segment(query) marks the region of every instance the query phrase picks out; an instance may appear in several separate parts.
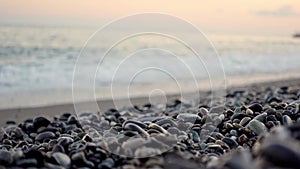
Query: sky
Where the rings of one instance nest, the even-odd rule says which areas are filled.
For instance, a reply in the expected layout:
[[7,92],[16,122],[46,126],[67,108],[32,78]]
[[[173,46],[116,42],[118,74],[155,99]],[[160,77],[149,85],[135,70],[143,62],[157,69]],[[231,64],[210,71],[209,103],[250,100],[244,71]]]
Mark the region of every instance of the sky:
[[291,34],[300,31],[300,0],[288,0],[284,1],[280,0],[223,0],[225,1],[215,0],[204,1],[198,0],[108,0],[41,0],[0,0],[0,24],[36,24],[65,25],[98,26],[114,19],[137,13],[151,12],[166,13],[183,18],[199,27],[202,30],[210,32],[240,33],[277,34]]

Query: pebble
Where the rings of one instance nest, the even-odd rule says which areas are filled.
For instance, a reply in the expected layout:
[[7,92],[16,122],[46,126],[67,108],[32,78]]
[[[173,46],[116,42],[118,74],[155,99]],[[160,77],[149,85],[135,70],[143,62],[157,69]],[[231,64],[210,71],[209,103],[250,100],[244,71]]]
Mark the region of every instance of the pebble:
[[239,124],[242,126],[244,126],[248,124],[251,120],[251,118],[249,117],[244,117],[240,122]]
[[36,141],[40,142],[44,142],[46,140],[54,139],[56,137],[54,133],[49,131],[48,131],[41,133],[36,136],[35,139]]
[[246,111],[246,114],[249,115],[253,115],[254,114],[252,110],[248,108]]
[[239,144],[234,140],[230,138],[226,137],[222,138],[222,141],[227,144],[230,148],[236,148]]
[[177,127],[177,123],[173,120],[170,118],[165,118],[167,119],[163,119],[159,120],[156,122],[155,123],[161,126],[168,124],[169,124],[170,127]]
[[137,149],[134,154],[134,157],[141,158],[150,157],[161,154],[162,152],[163,151],[157,148],[147,147],[142,147],[138,149]]
[[106,159],[101,163],[98,165],[98,169],[106,169],[113,168],[115,162],[114,161],[112,158],[108,158]]
[[151,129],[154,129],[164,134],[169,134],[167,130],[166,130],[162,127],[154,123],[151,123],[151,125],[150,123],[148,127]]
[[202,107],[199,109],[199,113],[200,112],[202,116],[207,115],[208,115],[209,112],[206,108]]
[[36,130],[41,127],[47,127],[50,123],[50,122],[47,118],[43,117],[37,117],[35,118],[34,118],[33,122],[33,126]]
[[79,166],[84,167],[82,166],[93,168],[95,166],[91,161],[87,160],[84,153],[82,152],[78,152],[76,153],[71,156],[72,164],[74,163],[77,167],[81,167]]
[[197,123],[201,121],[201,117],[195,114],[181,113],[177,116],[177,119],[180,119],[184,121],[184,122]]
[[255,119],[261,122],[264,122],[267,116],[267,113],[263,113],[258,115],[253,119]]
[[267,129],[265,125],[261,122],[255,119],[252,119],[246,126],[246,128],[248,128],[252,131],[258,135],[262,134],[263,133],[267,132]]
[[139,133],[141,136],[145,137],[149,137],[149,134],[139,126],[133,123],[127,123],[124,127],[125,130],[135,131]]
[[69,113],[65,113],[50,120],[44,117],[30,118],[19,124],[10,121],[0,129],[0,168],[65,168],[69,169],[80,168],[169,168],[175,169],[184,168],[194,169],[199,168],[208,168],[212,169],[231,168],[247,169],[252,168],[297,168],[299,165],[300,115],[298,91],[287,92],[289,88],[263,88],[259,86],[252,90],[230,91],[224,105],[217,103],[210,104],[209,97],[204,97],[199,105],[193,105],[184,100],[171,101],[166,106],[149,104],[142,106],[136,106],[132,108],[112,109],[99,113],[83,113],[76,116]]
[[283,115],[282,118],[282,124],[288,126],[289,126],[293,123],[291,118],[289,116],[285,115]]
[[238,134],[236,130],[230,130],[230,134],[233,136],[238,136]]
[[263,109],[262,105],[258,103],[253,103],[255,104],[250,105],[248,108],[254,112],[261,112]]
[[64,153],[65,151],[63,147],[63,146],[56,144],[58,145],[54,145],[52,149],[52,152],[60,152]]
[[133,120],[128,120],[123,123],[123,128],[124,128],[126,124],[131,123],[137,125],[142,128],[145,129],[147,128],[147,125],[141,122]]
[[60,152],[56,152],[52,154],[52,156],[56,161],[57,163],[67,169],[70,168],[71,164],[71,160],[70,160],[69,156],[68,156],[65,154]]
[[266,121],[277,121],[277,119],[275,115],[269,115],[266,117]]
[[260,155],[261,156],[271,163],[272,163],[276,166],[282,167],[291,168],[298,166],[299,168],[300,164],[300,156],[299,152],[296,152],[289,148],[284,145],[274,143],[276,144],[271,144],[268,146],[262,149]]
[[4,165],[8,165],[12,163],[13,161],[13,159],[11,153],[7,151],[0,150],[0,164]]
[[24,168],[36,166],[38,163],[36,159],[32,158],[27,158],[29,159],[25,159],[19,160],[17,161],[16,164],[17,165],[21,167],[25,167]]
[[237,141],[240,143],[244,143],[248,141],[248,137],[244,134],[240,135],[242,136],[239,136]]

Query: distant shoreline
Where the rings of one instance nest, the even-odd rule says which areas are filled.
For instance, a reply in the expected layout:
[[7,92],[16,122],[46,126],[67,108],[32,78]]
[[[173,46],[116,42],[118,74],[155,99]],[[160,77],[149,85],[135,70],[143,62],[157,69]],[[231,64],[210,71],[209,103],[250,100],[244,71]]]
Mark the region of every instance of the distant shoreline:
[[[49,107],[57,105],[65,105],[72,104],[73,100],[72,90],[71,87],[67,89],[55,90],[27,91],[23,91],[11,93],[0,93],[0,110],[15,109],[19,109],[41,107]],[[300,78],[299,71],[290,71],[277,73],[267,74],[251,74],[242,76],[238,75],[234,76],[232,75],[226,77],[226,86],[218,86],[229,88],[237,86],[243,86],[251,84],[262,83],[272,81],[281,81]],[[83,90],[78,91],[74,97],[76,102],[84,103],[93,101],[94,95],[90,96],[90,90],[81,89]],[[96,88],[95,91],[100,91],[101,91],[101,97],[95,100],[100,101],[111,100],[110,88]],[[142,98],[148,95],[148,91],[142,87],[131,91],[130,96],[137,98]],[[206,91],[210,90],[210,81],[204,81],[198,86],[201,86],[200,91]],[[185,85],[184,93],[194,93],[193,86],[189,87]],[[169,84],[156,84],[158,89],[170,88]],[[167,93],[167,95],[175,95],[178,93],[178,89],[173,91],[175,92]],[[115,98],[122,99],[127,96],[114,95]],[[118,93],[117,90],[113,92]],[[125,94],[123,91],[121,93]],[[99,92],[97,94],[99,97]]]

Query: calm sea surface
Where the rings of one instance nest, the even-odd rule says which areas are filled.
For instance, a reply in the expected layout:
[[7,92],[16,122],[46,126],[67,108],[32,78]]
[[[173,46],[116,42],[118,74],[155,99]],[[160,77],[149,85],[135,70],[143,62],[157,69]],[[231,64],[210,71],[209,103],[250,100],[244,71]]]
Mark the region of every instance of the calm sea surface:
[[[114,77],[115,90],[123,90],[125,86],[137,86],[142,91],[144,86],[155,88],[178,82],[192,83],[193,79],[188,70],[192,70],[196,78],[205,81],[209,77],[204,66],[195,62],[191,52],[169,39],[148,35],[132,38],[111,50],[108,57],[100,62],[101,57],[107,50],[103,45],[103,41],[99,42],[88,43],[88,38],[97,30],[90,28],[75,28],[32,26],[0,26],[0,92],[1,108],[13,106],[28,106],[71,101],[70,94],[72,87],[72,79],[77,58],[82,57],[79,70],[76,70],[76,87],[84,93],[85,88],[90,88],[92,82],[96,89],[108,87],[112,84],[112,77]],[[220,63],[208,66],[218,68],[223,65],[225,76],[229,79],[235,77],[246,80],[250,77],[255,77],[261,75],[281,78],[300,72],[300,39],[281,36],[268,36],[207,34],[208,39],[212,42],[220,58]],[[97,93],[96,97],[107,97],[110,92],[103,92],[99,89],[94,91]],[[171,85],[167,85],[171,92],[178,91]],[[87,46],[80,56],[80,52],[86,42]],[[99,64],[97,72],[91,65]],[[93,73],[94,82],[87,77]],[[159,44],[169,50],[158,49]],[[37,99],[30,99],[31,95],[37,95]],[[90,99],[83,94],[82,100]],[[165,68],[167,72],[153,67]],[[118,32],[113,32],[110,36],[116,36]],[[122,93],[114,95],[122,98]],[[144,92],[135,92],[141,96]],[[136,48],[139,52],[132,52]],[[203,56],[208,51],[203,51]]]

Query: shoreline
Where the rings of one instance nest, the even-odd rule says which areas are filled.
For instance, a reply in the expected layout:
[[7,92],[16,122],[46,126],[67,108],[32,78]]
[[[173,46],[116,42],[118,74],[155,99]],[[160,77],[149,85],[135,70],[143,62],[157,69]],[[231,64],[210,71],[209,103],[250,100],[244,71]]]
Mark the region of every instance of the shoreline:
[[[236,168],[294,168],[299,165],[300,153],[299,139],[300,115],[299,107],[300,89],[300,78],[281,81],[272,81],[228,88],[224,105],[220,102],[210,104],[210,92],[203,92],[204,96],[200,96],[201,102],[195,105],[184,101],[170,101],[166,108],[160,105],[138,107],[136,111],[129,107],[118,111],[108,111],[96,114],[83,112],[77,116],[69,113],[65,113],[56,116],[55,113],[48,113],[48,118],[43,114],[33,115],[38,112],[38,108],[27,109],[18,109],[25,112],[14,119],[25,118],[24,114],[31,115],[30,119],[20,122],[10,121],[0,129],[1,144],[0,161],[8,168],[35,166],[37,168],[51,168],[63,166],[65,168],[112,168],[151,168],[156,167],[169,169],[177,167],[195,169],[199,168],[218,169],[234,166]],[[39,108],[43,112],[58,111],[65,112],[67,107],[72,108],[71,104]],[[131,101],[138,105],[148,101],[144,98],[136,98]],[[112,101],[101,102],[109,107]],[[286,156],[278,156],[278,151],[282,152]],[[10,111],[5,114],[14,115]],[[286,163],[277,163],[282,160]],[[87,108],[93,108],[86,104]]]
[[[69,103],[65,104],[61,104],[42,106],[34,107],[14,108],[4,109],[0,109],[0,116],[2,117],[0,120],[0,125],[3,126],[7,120],[13,120],[18,123],[28,118],[38,116],[43,116],[51,118],[66,112],[73,114],[76,114],[75,109],[73,103]],[[289,79],[279,80],[256,83],[245,84],[232,86],[228,87],[226,92],[233,90],[249,89],[253,88],[270,86],[274,87],[285,86],[293,86],[300,87],[300,78],[291,78]],[[95,103],[91,101],[87,101],[85,102],[80,102],[76,104],[77,112],[97,112],[99,109],[95,107]],[[115,105],[112,100],[97,100],[97,104],[101,106],[101,110],[107,110]],[[131,99],[132,104],[137,105],[142,105],[150,102],[147,97],[136,97]],[[124,99],[118,99],[118,103],[123,106],[127,106]],[[179,97],[179,95],[171,95],[166,97],[169,100],[175,99]],[[200,91],[200,94],[208,92],[206,91]]]
[[[73,102],[73,97],[75,97],[75,101],[80,103],[87,102],[92,102],[91,98],[96,97],[97,100],[111,100],[111,93],[109,87],[101,87],[95,88],[96,94],[92,91],[87,86],[85,87],[76,89],[75,95],[73,95],[71,87],[67,88],[27,91],[29,90],[15,91],[10,93],[0,92],[0,110],[9,109],[25,108],[30,107],[46,107],[50,106],[57,105],[69,104]],[[223,79],[219,79],[216,83],[215,89],[219,87],[224,88],[233,88],[237,86],[245,86],[251,84],[261,83],[265,83],[271,81],[285,81],[291,79],[300,79],[299,71],[293,70],[295,71],[286,71],[278,73],[268,74],[264,73],[258,74],[236,75],[225,76],[225,81],[220,81]],[[168,83],[162,83],[157,85],[147,86],[138,86],[129,94],[134,98],[145,97],[145,93],[147,93],[154,88],[161,89],[167,93],[167,95],[175,95],[178,93],[178,89],[173,87],[177,87]],[[208,80],[204,80],[199,81],[197,85],[200,91],[207,91],[211,89],[211,84]],[[191,83],[183,83],[184,89],[184,93],[194,93],[194,90],[189,90],[196,88],[195,84]],[[121,93],[117,98],[121,99],[126,95],[122,88],[116,88],[115,93]]]

